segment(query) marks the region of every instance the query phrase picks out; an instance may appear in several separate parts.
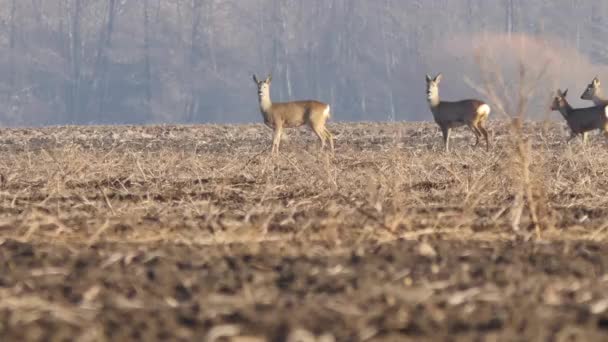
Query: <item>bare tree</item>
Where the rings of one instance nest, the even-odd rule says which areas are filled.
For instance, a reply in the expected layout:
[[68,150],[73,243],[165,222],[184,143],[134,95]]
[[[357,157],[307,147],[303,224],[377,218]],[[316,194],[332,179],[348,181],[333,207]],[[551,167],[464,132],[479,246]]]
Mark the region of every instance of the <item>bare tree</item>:
[[582,86],[592,74],[608,73],[608,50],[604,47],[603,38],[608,31],[608,7],[600,1],[565,0],[539,1],[500,0],[497,6],[477,0],[379,1],[351,0],[221,0],[126,1],[108,0],[0,0],[0,51],[0,69],[6,72],[0,82],[0,105],[8,110],[0,113],[3,124],[22,124],[118,122],[138,123],[151,121],[194,122],[239,122],[256,120],[251,89],[245,85],[250,73],[274,71],[276,99],[317,98],[331,104],[338,120],[429,119],[428,107],[419,87],[424,74],[441,71],[450,76],[451,84],[445,95],[449,98],[468,94],[471,90],[464,80],[465,76],[475,79],[474,47],[482,43],[492,45],[491,53],[502,51],[501,59],[508,63],[509,49],[532,42],[563,62],[576,62],[575,67],[563,68],[553,77],[572,87]]
[[11,90],[14,89],[15,85],[16,72],[15,68],[16,48],[16,22],[17,4],[17,0],[11,0],[9,23],[10,28],[9,37],[9,86]]
[[152,90],[151,64],[150,49],[150,21],[149,4],[149,0],[143,0],[143,20],[144,40],[143,44],[144,66],[144,72],[145,96],[144,108],[146,115],[150,115],[151,110]]
[[190,90],[190,93],[185,106],[185,115],[187,122],[194,122],[198,111],[200,98],[198,83],[199,79],[195,76],[199,63],[200,63],[198,49],[199,51],[199,43],[201,22],[202,16],[201,12],[202,10],[203,0],[192,0],[191,4],[190,11],[192,17],[190,25],[190,44],[188,58]]
[[92,90],[98,99],[98,105],[97,114],[104,114],[107,92],[108,82],[107,75],[109,63],[107,55],[107,51],[111,49],[112,45],[112,38],[114,30],[114,26],[116,11],[116,0],[108,0],[105,27],[102,27],[99,41],[97,49],[97,53],[95,71],[93,78],[93,85]]
[[67,120],[70,124],[76,122],[79,114],[83,112],[81,87],[82,77],[82,64],[82,49],[80,19],[82,15],[82,0],[67,0],[67,14],[70,19],[68,20],[69,28],[69,57],[70,79],[66,96]]

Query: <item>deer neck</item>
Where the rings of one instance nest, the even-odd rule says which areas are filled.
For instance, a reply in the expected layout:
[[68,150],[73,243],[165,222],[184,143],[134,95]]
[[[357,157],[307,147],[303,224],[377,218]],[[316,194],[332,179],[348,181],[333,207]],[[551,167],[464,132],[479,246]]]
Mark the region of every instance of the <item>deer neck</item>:
[[432,95],[427,98],[431,110],[436,110],[438,107],[440,103],[439,93]]
[[567,119],[573,110],[572,106],[566,101],[564,105],[563,105],[559,108],[559,112]]
[[592,100],[596,105],[603,105],[607,103],[608,101],[608,99],[604,98],[601,94],[601,90],[598,88],[593,95]]
[[259,95],[259,99],[260,109],[264,114],[270,113],[269,112],[272,106],[272,102],[271,100],[269,91],[264,91]]

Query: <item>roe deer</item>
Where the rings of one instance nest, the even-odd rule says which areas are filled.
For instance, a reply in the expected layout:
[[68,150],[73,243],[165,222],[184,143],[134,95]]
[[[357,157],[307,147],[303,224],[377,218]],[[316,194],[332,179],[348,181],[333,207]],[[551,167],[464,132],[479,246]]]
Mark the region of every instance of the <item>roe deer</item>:
[[479,100],[471,99],[453,102],[440,101],[439,94],[439,84],[442,78],[442,74],[438,74],[434,79],[426,74],[427,92],[427,97],[435,122],[440,126],[443,136],[446,152],[449,152],[449,142],[450,132],[452,128],[458,127],[466,125],[472,130],[476,138],[475,146],[479,145],[479,140],[482,134],[486,142],[486,150],[490,149],[489,135],[484,125],[489,115],[491,110],[489,105]]
[[566,99],[568,91],[567,88],[563,93],[559,88],[551,104],[551,110],[559,111],[565,119],[571,131],[571,135],[568,142],[581,133],[584,146],[587,141],[587,132],[597,129],[603,132],[606,138],[608,138],[608,106],[604,105],[582,108],[573,109]]
[[608,99],[603,98],[601,94],[600,81],[598,77],[596,76],[587,87],[581,96],[581,99],[586,100],[591,100],[594,104],[598,106],[603,105],[608,105]]
[[253,79],[258,88],[260,110],[266,125],[273,129],[274,134],[272,146],[272,154],[278,153],[283,128],[290,128],[308,125],[318,137],[321,143],[321,150],[325,147],[326,140],[328,141],[333,152],[334,149],[333,136],[325,127],[326,122],[331,116],[329,105],[321,102],[309,100],[305,101],[297,101],[281,103],[272,103],[270,96],[270,85],[273,77],[270,74],[264,81],[258,81],[257,77],[253,74]]

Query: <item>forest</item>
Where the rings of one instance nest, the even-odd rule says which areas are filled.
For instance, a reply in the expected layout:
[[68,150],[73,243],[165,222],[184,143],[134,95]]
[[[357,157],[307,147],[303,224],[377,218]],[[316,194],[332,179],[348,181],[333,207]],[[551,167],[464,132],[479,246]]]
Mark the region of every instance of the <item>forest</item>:
[[[523,63],[531,70],[546,68],[538,85],[532,118],[542,118],[549,93],[557,87],[570,88],[578,95],[593,76],[605,74],[608,52],[603,40],[608,30],[608,5],[601,1],[561,0],[552,1],[496,0],[375,0],[0,0],[0,125],[11,127],[74,124],[233,123],[260,122],[255,86],[250,75],[273,73],[273,101],[315,98],[332,104],[335,121],[395,121],[432,119],[424,96],[424,74],[442,72],[446,78],[441,93],[448,99],[469,96],[481,97],[474,84],[479,81],[480,56],[504,75],[506,85],[515,84],[517,77],[512,68]],[[573,102],[579,104],[578,96],[572,96]]]

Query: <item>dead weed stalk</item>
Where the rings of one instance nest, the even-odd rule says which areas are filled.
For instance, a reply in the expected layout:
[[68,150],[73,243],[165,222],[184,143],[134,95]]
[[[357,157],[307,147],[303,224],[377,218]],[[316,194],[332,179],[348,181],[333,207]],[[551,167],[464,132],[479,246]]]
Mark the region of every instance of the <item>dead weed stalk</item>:
[[530,222],[529,226],[534,232],[537,239],[541,239],[543,231],[553,228],[552,216],[544,178],[542,173],[543,153],[533,153],[529,136],[525,131],[524,123],[527,117],[528,105],[545,74],[548,63],[535,74],[529,75],[527,68],[522,59],[520,59],[517,66],[519,79],[510,86],[505,82],[503,69],[488,56],[478,51],[476,55],[477,63],[481,72],[482,86],[475,86],[472,82],[468,82],[482,94],[489,98],[497,112],[509,120],[509,141],[505,165],[501,168],[511,184],[511,195],[512,199],[510,224],[514,232],[521,231],[522,217],[526,208],[528,213]]

